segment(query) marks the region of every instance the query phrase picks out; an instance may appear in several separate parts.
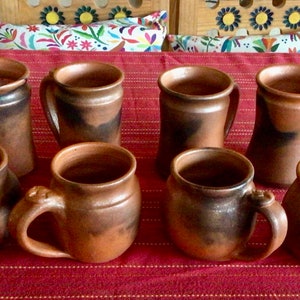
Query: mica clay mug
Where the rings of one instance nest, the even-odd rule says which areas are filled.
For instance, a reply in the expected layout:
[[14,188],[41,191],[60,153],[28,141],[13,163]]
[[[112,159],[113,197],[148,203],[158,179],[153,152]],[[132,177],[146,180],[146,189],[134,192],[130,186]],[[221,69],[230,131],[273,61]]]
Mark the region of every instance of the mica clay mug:
[[287,191],[283,199],[282,204],[283,208],[285,209],[288,220],[288,230],[286,238],[284,244],[296,257],[300,258],[300,161],[296,168],[296,178],[290,186]]
[[12,208],[21,197],[21,190],[19,182],[17,177],[8,167],[8,156],[4,148],[0,147],[0,244],[8,233],[7,228],[8,217]]
[[23,63],[2,57],[0,57],[0,116],[1,124],[0,145],[4,148],[8,155],[8,163],[9,167],[18,177],[27,174],[34,168],[35,162],[35,153],[32,135],[32,131],[30,107],[30,100],[31,90],[27,82],[29,74],[29,70]]
[[185,65],[168,70],[159,76],[158,83],[160,90],[160,133],[158,150],[156,162],[158,170],[162,176],[166,178],[170,172],[170,165],[173,158],[181,152],[190,148],[213,147],[223,147],[224,139],[229,132],[234,121],[238,106],[239,100],[239,89],[230,76],[219,70],[209,67],[196,65],[192,66]]
[[[133,155],[127,150],[119,146],[100,142],[89,142],[75,144],[67,147],[58,152],[51,162],[52,180],[50,188],[39,186],[32,187],[12,210],[9,220],[9,230],[12,235],[24,249],[36,255],[47,257],[61,257],[70,258],[84,262],[97,263],[106,262],[118,257],[130,247],[134,240],[138,231],[141,201],[141,195],[139,183],[135,174],[136,166],[136,161]],[[30,237],[28,229],[34,220],[46,212],[51,213],[55,219],[55,236],[58,241],[59,246],[39,241]]]
[[256,114],[254,130],[247,150],[246,155],[251,161],[255,169],[255,179],[264,183],[281,186],[289,186],[295,179],[295,169],[300,158],[300,65],[294,64],[280,64],[266,67],[257,73],[256,80],[257,84],[256,107]]
[[42,106],[50,127],[61,148],[79,142],[97,141],[106,142],[119,145],[121,137],[121,113],[123,97],[123,90],[122,83],[124,78],[124,74],[120,69],[113,65],[95,61],[93,62],[81,62],[69,64],[58,68],[50,72],[42,81],[40,87],[40,98]]
[[[268,256],[282,244],[286,235],[287,227],[286,215],[282,207],[271,192],[256,190],[253,182],[254,170],[250,161],[242,155],[234,151],[221,148],[202,148],[187,150],[176,157],[172,162],[171,173],[167,182],[167,196],[163,205],[165,219],[167,231],[175,244],[185,253],[195,258],[216,261],[224,261],[233,259],[249,261],[262,259]],[[271,232],[265,246],[258,248],[250,246],[248,242],[255,228],[257,212],[262,214],[270,224]]]

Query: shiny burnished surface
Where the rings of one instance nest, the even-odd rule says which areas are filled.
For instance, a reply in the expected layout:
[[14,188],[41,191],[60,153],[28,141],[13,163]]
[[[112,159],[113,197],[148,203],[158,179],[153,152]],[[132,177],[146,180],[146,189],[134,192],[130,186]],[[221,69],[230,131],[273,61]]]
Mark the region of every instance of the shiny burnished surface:
[[7,235],[8,235],[7,228],[8,217],[10,212],[12,208],[21,197],[21,189],[20,184],[16,176],[8,167],[8,156],[4,148],[0,147],[0,244]]
[[[173,242],[188,255],[201,259],[220,261],[235,259],[242,260],[259,260],[267,257],[281,245],[286,235],[287,227],[287,220],[284,210],[271,192],[256,190],[253,182],[254,170],[252,165],[248,159],[234,151],[220,148],[203,148],[188,150],[178,155],[172,162],[171,173],[167,182],[167,195],[163,205],[166,228]],[[264,215],[271,227],[271,234],[266,241],[266,245],[256,248],[247,244],[256,226],[256,217],[257,213]]]
[[2,57],[0,59],[0,118],[1,122],[0,135],[0,145],[4,148],[7,153],[9,158],[8,163],[10,169],[19,177],[29,173],[34,168],[35,162],[35,154],[32,136],[30,104],[30,97],[31,91],[27,81],[29,74],[28,68],[20,62]]
[[[23,248],[34,254],[47,257],[65,257],[87,262],[99,263],[109,261],[119,256],[128,249],[135,239],[138,230],[141,202],[141,196],[139,182],[135,175],[136,161],[133,155],[125,149],[115,145],[97,142],[75,144],[63,149],[54,158],[51,165],[52,175],[52,182],[50,187],[36,186],[30,189],[25,196],[15,207],[10,215],[9,228],[12,236],[16,238]],[[29,237],[27,231],[33,221],[46,212],[51,212],[55,219],[54,225],[56,237],[59,241],[59,246],[40,242]]]
[[120,144],[121,136],[121,116],[123,96],[123,91],[122,84],[124,77],[123,71],[111,64],[107,64],[99,62],[79,62],[63,66],[56,69],[49,73],[42,81],[40,87],[40,98],[44,112],[46,116],[51,129],[58,143],[63,147],[78,142],[98,141],[116,144]]
[[257,86],[255,126],[253,132],[246,154],[255,167],[257,180],[264,183],[288,187],[296,179],[295,169],[300,158],[300,64],[280,64],[269,66],[258,72],[256,78]]
[[160,89],[160,134],[157,158],[157,163],[158,169],[163,177],[167,177],[170,172],[170,165],[172,160],[176,155],[185,150],[190,148],[213,147],[223,147],[224,139],[227,136],[235,118],[239,101],[239,89],[230,76],[225,73],[213,68],[202,66],[191,66],[185,65],[168,70],[161,74],[158,80],[158,84]]

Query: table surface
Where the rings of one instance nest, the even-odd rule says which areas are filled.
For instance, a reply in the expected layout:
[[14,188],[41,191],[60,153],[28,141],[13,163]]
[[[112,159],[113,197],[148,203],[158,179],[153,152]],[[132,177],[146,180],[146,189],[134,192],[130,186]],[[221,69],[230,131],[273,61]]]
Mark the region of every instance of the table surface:
[[[241,87],[241,101],[235,122],[225,142],[225,147],[244,153],[250,140],[254,124],[255,110],[255,74],[264,66],[275,63],[300,62],[300,57],[296,54],[234,54],[200,53],[194,54],[165,52],[161,53],[116,53],[100,52],[96,53],[70,52],[26,52],[18,51],[0,51],[0,55],[24,62],[31,71],[29,82],[32,88],[32,112],[33,132],[38,158],[38,163],[35,171],[21,179],[24,192],[34,185],[43,185],[48,186],[50,177],[49,166],[51,159],[59,149],[48,126],[39,102],[39,85],[42,79],[51,69],[64,64],[78,61],[95,60],[112,63],[118,66],[125,72],[123,113],[122,118],[122,145],[133,153],[137,159],[137,175],[140,181],[142,192],[142,201],[141,222],[138,236],[132,246],[120,257],[110,262],[102,264],[87,264],[67,259],[43,258],[29,254],[19,247],[14,240],[8,238],[0,248],[0,299],[196,299],[292,299],[300,297],[300,261],[292,256],[283,246],[269,257],[259,262],[244,262],[240,261],[214,262],[193,259],[180,252],[170,241],[164,230],[161,216],[160,203],[163,198],[165,183],[156,172],[154,162],[158,145],[159,129],[159,110],[157,78],[161,72],[172,67],[184,64],[199,64],[215,67],[230,74]],[[258,218],[257,228],[250,243],[258,245],[264,242],[264,234],[267,230],[267,222],[262,218]],[[269,189],[274,192],[277,200],[281,202],[286,190],[263,186],[257,183],[258,187]]]

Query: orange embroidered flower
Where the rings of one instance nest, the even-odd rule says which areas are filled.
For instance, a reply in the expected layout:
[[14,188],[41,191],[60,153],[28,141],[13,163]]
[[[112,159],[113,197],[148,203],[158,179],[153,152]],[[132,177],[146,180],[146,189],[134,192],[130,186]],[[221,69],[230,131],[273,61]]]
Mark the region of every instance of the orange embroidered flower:
[[290,48],[288,49],[289,53],[297,53],[297,50],[295,46],[294,48]]
[[276,43],[276,38],[262,38],[262,41],[267,51],[270,51],[274,43],[275,41]]
[[0,39],[2,43],[8,43],[14,41],[17,35],[17,30],[15,29],[10,29],[9,31],[8,27],[5,31],[5,33],[0,35]]

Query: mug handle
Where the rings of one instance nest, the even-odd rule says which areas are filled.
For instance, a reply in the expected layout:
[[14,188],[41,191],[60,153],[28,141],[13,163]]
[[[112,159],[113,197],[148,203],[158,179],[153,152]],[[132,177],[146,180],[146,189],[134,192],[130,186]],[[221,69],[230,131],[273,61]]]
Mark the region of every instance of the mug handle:
[[58,119],[56,105],[56,101],[53,92],[55,85],[55,83],[53,75],[54,71],[51,71],[41,82],[39,91],[40,95],[40,99],[41,105],[49,125],[49,126],[58,142],[59,140],[59,133],[60,131]]
[[260,260],[265,258],[272,254],[276,249],[280,247],[286,237],[288,225],[287,218],[284,208],[276,201],[273,193],[269,191],[255,190],[249,195],[249,200],[255,211],[262,214],[266,219],[270,225],[271,229],[271,236],[264,247],[258,248],[251,247],[247,245],[243,252],[237,254],[237,259],[247,261]]
[[227,137],[235,119],[236,114],[238,109],[240,97],[240,91],[239,86],[235,83],[232,91],[230,95],[230,102],[227,115],[224,131],[225,135],[225,137]]
[[27,232],[30,225],[36,218],[44,213],[49,212],[62,215],[64,214],[64,202],[61,196],[43,186],[37,186],[30,189],[22,199],[15,205],[10,214],[8,224],[8,228],[10,233],[18,242],[20,246],[31,253],[39,256],[57,258],[72,258],[69,254],[49,244],[35,240],[29,237]]

